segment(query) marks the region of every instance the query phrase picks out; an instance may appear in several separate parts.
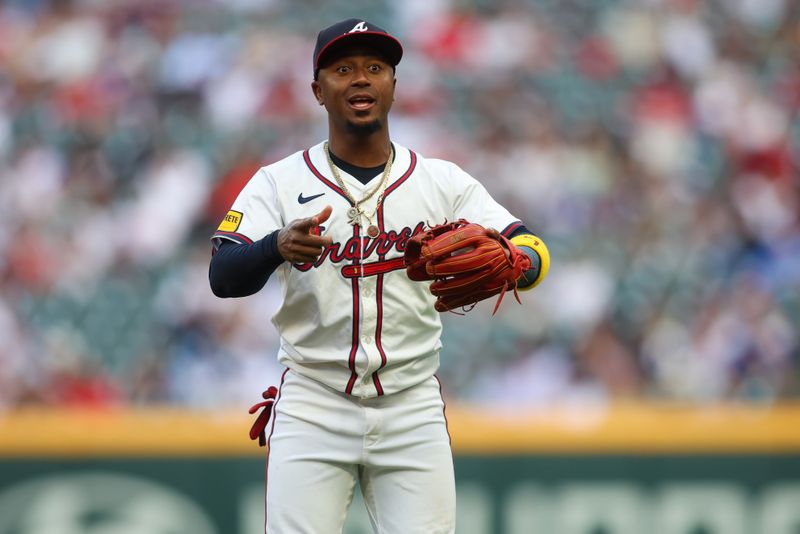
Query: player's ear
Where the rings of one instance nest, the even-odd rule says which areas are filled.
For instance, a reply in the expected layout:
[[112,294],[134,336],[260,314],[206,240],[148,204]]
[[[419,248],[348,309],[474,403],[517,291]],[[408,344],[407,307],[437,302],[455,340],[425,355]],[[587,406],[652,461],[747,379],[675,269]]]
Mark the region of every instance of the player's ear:
[[315,97],[319,105],[323,105],[324,101],[322,95],[322,91],[320,85],[318,81],[314,80],[311,84],[311,87]]

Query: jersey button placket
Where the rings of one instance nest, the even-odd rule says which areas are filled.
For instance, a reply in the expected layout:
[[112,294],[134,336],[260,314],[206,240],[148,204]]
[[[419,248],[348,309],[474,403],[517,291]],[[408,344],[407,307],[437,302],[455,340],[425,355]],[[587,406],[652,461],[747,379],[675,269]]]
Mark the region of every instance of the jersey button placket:
[[377,324],[377,305],[374,297],[375,293],[375,277],[362,277],[361,296],[362,316],[360,341],[363,349],[367,357],[367,369],[363,379],[365,385],[371,382],[371,375],[380,365],[380,356],[377,349],[373,335],[376,330]]

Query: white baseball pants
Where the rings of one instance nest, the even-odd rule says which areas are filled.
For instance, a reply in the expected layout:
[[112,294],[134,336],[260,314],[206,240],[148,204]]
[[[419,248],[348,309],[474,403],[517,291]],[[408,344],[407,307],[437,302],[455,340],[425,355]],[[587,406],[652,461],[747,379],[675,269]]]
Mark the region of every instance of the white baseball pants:
[[451,534],[455,532],[455,486],[452,455],[438,380],[434,376],[405,391],[376,398],[360,399],[346,395],[290,370],[285,374],[274,409],[269,443],[266,498],[266,534],[340,534],[357,482],[360,486],[375,534]]

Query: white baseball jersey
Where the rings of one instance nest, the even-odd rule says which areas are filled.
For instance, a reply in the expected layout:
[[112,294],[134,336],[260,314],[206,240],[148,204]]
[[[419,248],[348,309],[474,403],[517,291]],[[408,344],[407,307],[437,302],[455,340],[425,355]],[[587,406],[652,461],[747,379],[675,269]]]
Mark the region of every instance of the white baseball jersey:
[[[398,392],[432,377],[439,365],[441,321],[427,284],[408,280],[402,261],[407,240],[425,227],[462,218],[498,230],[507,236],[523,224],[493,199],[479,182],[450,161],[425,158],[394,143],[395,157],[382,202],[376,209],[377,193],[362,206],[380,231],[375,238],[366,234],[367,221],[362,217],[362,227],[348,223],[347,211],[352,205],[334,177],[321,144],[259,169],[243,189],[212,239],[227,239],[240,243],[253,243],[294,220],[315,215],[327,204],[333,207],[332,215],[320,228],[320,234],[330,236],[333,242],[312,265],[283,263],[277,270],[284,302],[271,320],[280,333],[279,361],[290,369],[350,395],[365,398]],[[351,194],[357,201],[375,186],[380,175],[365,185],[341,169],[340,175]]]

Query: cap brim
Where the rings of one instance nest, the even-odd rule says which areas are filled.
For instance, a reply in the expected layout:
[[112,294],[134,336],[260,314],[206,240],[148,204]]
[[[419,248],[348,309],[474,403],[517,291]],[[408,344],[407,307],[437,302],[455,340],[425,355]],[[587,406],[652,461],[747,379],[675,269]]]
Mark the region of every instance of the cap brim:
[[336,52],[347,46],[356,46],[360,43],[369,48],[374,49],[387,59],[392,66],[396,66],[401,60],[403,53],[403,49],[401,43],[393,37],[385,33],[368,31],[366,32],[350,33],[344,34],[330,41],[320,51],[315,59],[314,67],[315,71],[325,64],[325,61],[335,56]]

